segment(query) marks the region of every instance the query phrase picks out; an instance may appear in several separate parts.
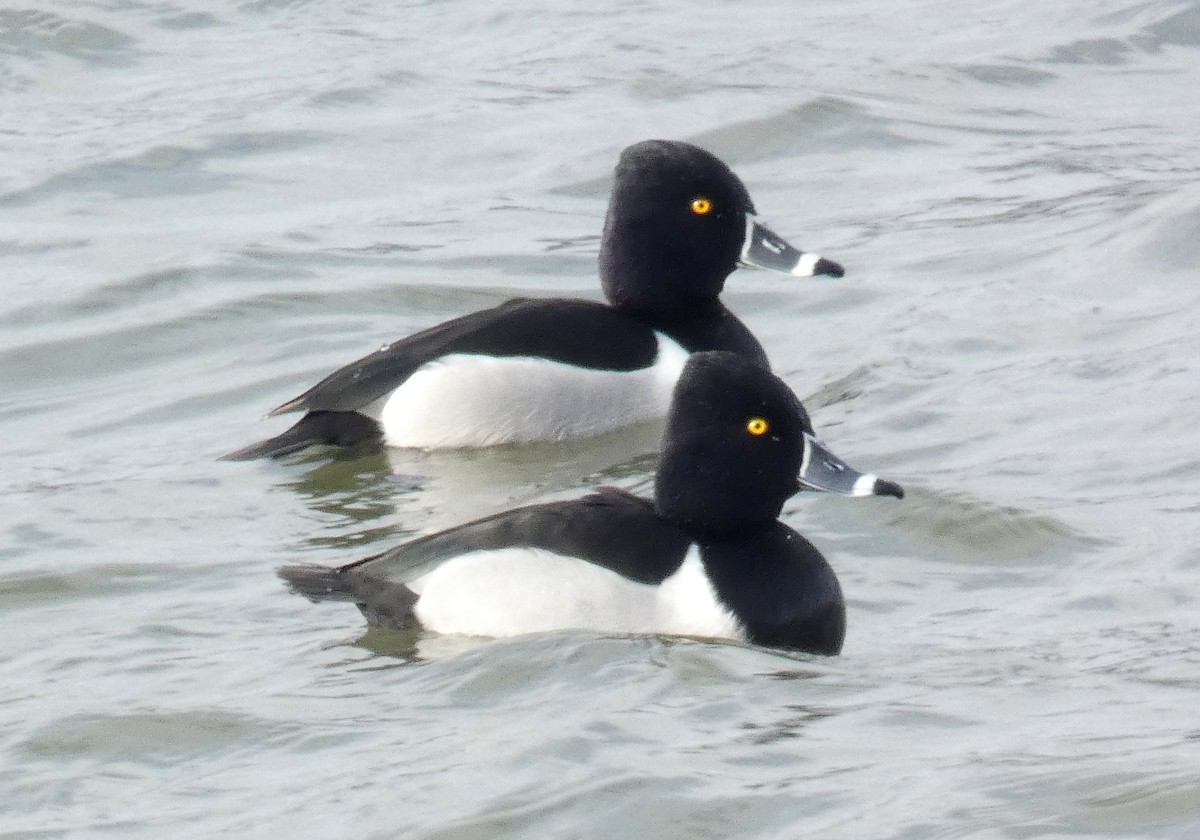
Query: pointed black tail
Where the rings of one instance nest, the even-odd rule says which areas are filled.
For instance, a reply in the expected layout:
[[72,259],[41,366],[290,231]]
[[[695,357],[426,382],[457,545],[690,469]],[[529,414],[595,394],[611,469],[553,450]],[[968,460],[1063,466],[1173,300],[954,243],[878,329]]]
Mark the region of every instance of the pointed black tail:
[[301,595],[314,602],[326,600],[351,601],[355,603],[370,624],[402,630],[416,630],[421,626],[414,610],[419,596],[402,582],[356,575],[353,571],[366,560],[339,568],[332,568],[311,564],[300,564],[281,567],[277,572],[293,593]]
[[340,569],[312,564],[299,564],[280,567],[278,576],[283,579],[292,592],[314,601],[327,600],[355,600],[355,596],[343,578]]
[[307,414],[291,428],[279,435],[224,455],[221,460],[250,460],[265,457],[277,458],[300,451],[312,445],[352,446],[364,443],[381,443],[382,431],[376,421],[358,412],[338,411],[314,411]]

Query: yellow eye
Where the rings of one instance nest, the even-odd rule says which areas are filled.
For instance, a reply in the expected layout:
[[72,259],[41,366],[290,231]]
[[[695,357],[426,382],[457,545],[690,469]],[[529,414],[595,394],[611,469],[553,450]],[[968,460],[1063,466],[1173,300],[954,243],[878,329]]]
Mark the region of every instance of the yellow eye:
[[754,436],[760,436],[766,434],[769,430],[769,424],[764,418],[758,417],[754,417],[749,420],[746,425],[746,429],[748,433]]
[[698,197],[693,200],[690,205],[692,212],[698,215],[705,215],[711,212],[713,208],[712,202],[708,198],[702,197]]

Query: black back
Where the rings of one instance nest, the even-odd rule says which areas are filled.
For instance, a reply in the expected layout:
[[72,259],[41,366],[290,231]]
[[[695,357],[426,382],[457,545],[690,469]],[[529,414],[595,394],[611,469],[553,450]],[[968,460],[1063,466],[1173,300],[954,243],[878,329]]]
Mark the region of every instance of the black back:
[[443,561],[468,552],[501,549],[517,546],[541,549],[565,556],[580,558],[609,569],[629,579],[646,584],[659,584],[678,569],[692,541],[687,533],[658,515],[650,501],[615,488],[605,488],[580,499],[534,505],[514,509],[409,542],[382,554],[342,567],[342,572],[352,577],[357,571],[372,577],[383,576],[410,580]]
[[659,516],[650,501],[611,487],[598,492],[580,499],[517,508],[419,539],[332,571],[307,567],[287,567],[280,571],[297,592],[316,598],[349,598],[356,601],[371,621],[395,627],[416,627],[412,611],[418,599],[404,584],[445,561],[468,552],[521,547],[536,548],[587,561],[649,586],[661,583],[678,570],[690,546],[696,543],[716,596],[741,622],[751,642],[832,655],[840,651],[846,627],[842,594],[834,572],[816,548],[796,532],[777,521],[723,537],[689,531]]
[[657,340],[647,325],[597,302],[567,299],[514,299],[491,309],[479,311],[443,323],[389,345],[334,372],[300,396],[272,410],[271,415],[298,410],[355,411],[384,396],[432,359],[455,353],[483,353],[489,355],[539,357],[588,368],[619,371],[637,370],[652,364],[657,354]]
[[[602,289],[617,313],[593,302],[563,299],[515,300],[452,320],[402,339],[334,372],[305,393],[271,411],[274,415],[298,410],[355,411],[384,396],[428,361],[453,353],[538,357],[594,369],[623,371],[644,368],[653,362],[657,345],[647,326],[667,333],[689,351],[724,350],[741,353],[767,368],[767,355],[749,330],[718,299],[728,275],[736,269],[745,234],[746,214],[754,211],[747,189],[729,167],[708,151],[680,141],[654,140],[631,145],[620,155],[606,218],[599,260]],[[691,207],[697,197],[711,201],[712,211],[699,216]]]
[[[652,329],[666,333],[688,351],[725,350],[738,353],[768,369],[767,354],[746,326],[718,300],[727,277],[738,265],[753,204],[744,185],[725,164],[709,152],[684,142],[656,140],[631,145],[620,155],[605,223],[599,261],[602,288],[613,308],[586,301],[517,299],[487,310],[466,315],[404,338],[337,370],[299,396],[271,410],[270,416],[302,410],[311,413],[286,432],[223,456],[233,460],[284,455],[315,444],[352,445],[380,441],[380,431],[355,412],[371,413],[370,406],[404,383],[419,367],[453,353],[540,358],[598,370],[633,371],[652,364],[657,345]],[[703,199],[705,212],[696,212],[697,199]]]
[[371,620],[412,627],[417,596],[403,584],[446,560],[470,552],[527,546],[585,560],[643,584],[660,584],[679,569],[691,546],[696,544],[716,597],[738,618],[751,642],[828,654],[840,652],[845,630],[844,600],[835,574],[815,546],[777,520],[784,501],[797,491],[805,436],[813,431],[802,405],[782,381],[746,358],[728,352],[704,352],[691,356],[677,385],[667,423],[653,502],[610,487],[581,499],[518,508],[413,541],[338,569],[290,565],[279,572],[294,590],[313,599],[354,599]]

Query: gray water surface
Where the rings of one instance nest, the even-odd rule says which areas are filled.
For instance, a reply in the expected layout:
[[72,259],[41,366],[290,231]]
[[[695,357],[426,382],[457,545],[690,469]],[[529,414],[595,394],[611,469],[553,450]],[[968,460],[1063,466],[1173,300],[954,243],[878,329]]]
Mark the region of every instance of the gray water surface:
[[[548,2],[516,9],[478,2],[96,2],[0,8],[0,686],[0,837],[831,838],[1200,838],[1200,289],[1199,2],[909,3]],[[367,630],[354,609],[314,606],[285,592],[273,572],[283,562],[344,563],[418,533],[529,500],[571,496],[599,483],[649,489],[657,429],[646,427],[571,446],[334,458],[320,451],[278,463],[219,463],[217,456],[285,427],[261,415],[338,366],[404,334],[515,295],[598,296],[595,261],[611,169],[622,146],[650,136],[694,140],[726,158],[749,185],[760,213],[785,237],[847,265],[843,281],[789,281],[743,270],[730,279],[726,300],[751,326],[839,455],[905,484],[905,501],[797,497],[784,515],[827,553],[848,596],[849,630],[844,655],[832,660],[694,640],[560,633],[505,640],[409,639]]]

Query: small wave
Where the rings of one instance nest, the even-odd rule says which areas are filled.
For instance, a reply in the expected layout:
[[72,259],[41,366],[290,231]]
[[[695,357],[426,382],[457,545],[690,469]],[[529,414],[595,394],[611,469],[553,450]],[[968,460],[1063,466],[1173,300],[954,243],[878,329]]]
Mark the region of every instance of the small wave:
[[1116,66],[1134,61],[1138,56],[1158,54],[1168,47],[1200,47],[1200,6],[1191,3],[1172,12],[1165,9],[1149,21],[1145,21],[1148,11],[1157,7],[1168,7],[1172,4],[1139,5],[1102,17],[1097,22],[1099,26],[1126,30],[1119,33],[1080,38],[1053,48],[1043,60],[1053,64],[1071,64]]
[[825,96],[816,98],[766,117],[728,123],[718,128],[695,136],[691,140],[733,163],[774,159],[809,152],[835,149],[841,154],[854,150],[889,149],[917,145],[920,141],[894,129],[895,122],[846,99]]
[[17,55],[28,59],[50,54],[62,55],[95,64],[119,66],[133,63],[139,57],[138,40],[132,36],[111,27],[90,21],[66,17],[50,12],[28,9],[0,9],[0,54]]
[[[98,599],[103,600],[116,595],[124,595],[134,591],[151,591],[160,587],[164,577],[170,576],[163,569],[152,565],[123,563],[98,565],[69,571],[43,572],[12,575],[0,578],[0,604],[7,611],[43,604]],[[67,547],[60,538],[50,542],[60,548]],[[46,542],[44,537],[39,537],[37,545],[44,547]],[[27,543],[31,538],[30,534],[20,538]]]
[[181,757],[191,757],[197,749],[216,750],[221,746],[242,747],[249,741],[260,741],[283,731],[296,731],[297,724],[281,724],[245,714],[215,709],[203,710],[189,709],[177,712],[82,713],[61,718],[27,736],[17,748],[31,758],[53,758],[66,754],[80,757],[129,759],[132,753],[139,755],[140,759],[173,763]]
[[902,507],[893,508],[886,521],[888,536],[898,536],[903,543],[895,550],[930,559],[950,563],[974,565],[1025,566],[1046,564],[1048,560],[1060,564],[1065,558],[1111,545],[1109,541],[1084,533],[1055,517],[981,500],[960,498],[938,490],[918,486],[909,488]]
[[214,161],[282,151],[289,151],[324,142],[328,136],[312,131],[267,131],[217,135],[201,146],[158,145],[133,155],[88,163],[54,174],[35,184],[0,195],[0,206],[17,207],[33,205],[62,194],[97,193],[124,199],[134,199],[188,196],[216,192],[240,183],[240,177],[208,168]]

